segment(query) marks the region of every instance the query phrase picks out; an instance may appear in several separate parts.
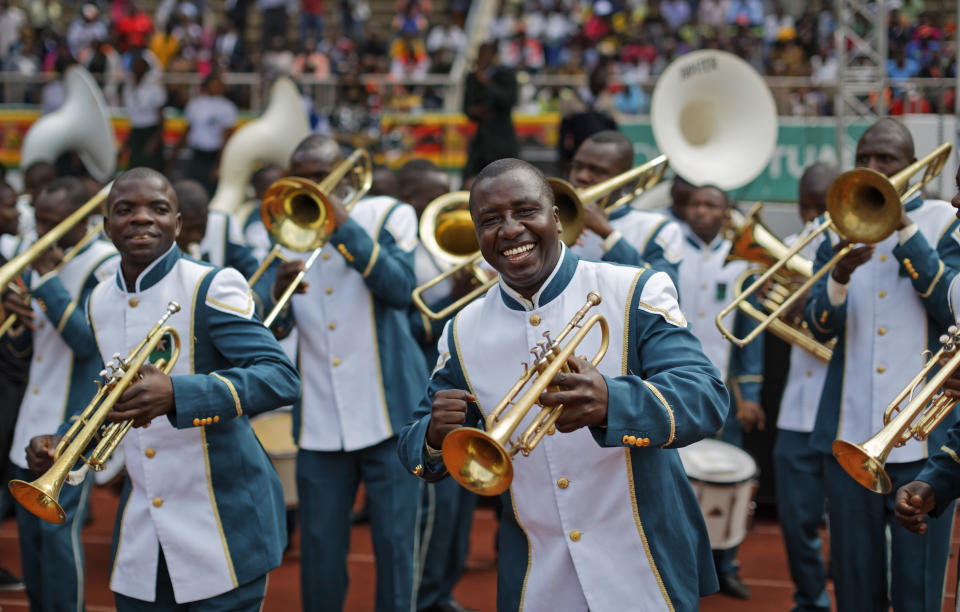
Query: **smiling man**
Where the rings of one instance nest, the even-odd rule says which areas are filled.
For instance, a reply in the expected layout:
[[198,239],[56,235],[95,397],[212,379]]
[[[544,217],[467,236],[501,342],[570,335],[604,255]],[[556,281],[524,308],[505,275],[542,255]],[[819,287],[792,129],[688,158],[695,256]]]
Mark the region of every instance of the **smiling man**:
[[[512,487],[502,496],[505,511],[499,535],[498,609],[519,610],[528,602],[537,609],[594,610],[622,609],[625,601],[642,610],[697,610],[700,597],[718,589],[705,527],[675,448],[710,435],[722,425],[729,399],[717,371],[687,328],[673,285],[665,273],[579,259],[561,243],[558,212],[544,176],[531,165],[513,158],[489,164],[478,176],[471,193],[470,208],[484,259],[500,273],[500,285],[462,310],[445,328],[438,347],[441,355],[414,419],[401,433],[400,457],[410,472],[432,482],[447,475],[439,451],[447,434],[464,425],[476,427],[521,375],[520,365],[547,330],[558,334],[594,290],[603,301],[592,310],[606,317],[613,342],[597,368],[580,359],[570,359],[571,373],[556,376],[555,389],[540,396],[544,406],[565,405],[554,435],[545,437],[528,457],[516,456]],[[576,351],[593,355],[600,343],[599,331],[593,331]]]
[[[174,299],[182,308],[166,321],[179,333],[183,352],[169,376],[151,364],[143,366],[141,379],[123,393],[108,420],[134,422],[123,444],[128,475],[117,517],[110,584],[119,611],[151,609],[172,610],[187,602],[196,610],[260,610],[268,571],[279,565],[285,542],[283,498],[279,478],[249,425],[248,417],[295,401],[299,390],[298,375],[269,331],[257,319],[248,285],[238,271],[219,268],[183,257],[174,242],[182,227],[175,193],[164,176],[145,168],[135,168],[116,178],[106,203],[105,229],[122,256],[118,272],[95,287],[89,299],[88,316],[100,355],[107,361],[115,352],[125,356],[137,346]],[[27,456],[32,468],[40,473],[49,467],[56,437],[42,436],[32,439]],[[169,341],[150,358],[169,357]]]

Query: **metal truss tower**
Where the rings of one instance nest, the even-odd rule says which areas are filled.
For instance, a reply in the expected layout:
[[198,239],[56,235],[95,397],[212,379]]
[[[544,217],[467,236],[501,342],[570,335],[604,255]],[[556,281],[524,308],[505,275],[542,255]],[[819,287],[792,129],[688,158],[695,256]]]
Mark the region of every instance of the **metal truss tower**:
[[838,69],[834,108],[836,121],[835,142],[838,159],[842,167],[849,168],[852,164],[856,142],[847,136],[847,129],[852,123],[869,122],[887,114],[886,101],[883,94],[886,84],[887,34],[887,17],[886,0],[834,0],[836,25],[834,37]]

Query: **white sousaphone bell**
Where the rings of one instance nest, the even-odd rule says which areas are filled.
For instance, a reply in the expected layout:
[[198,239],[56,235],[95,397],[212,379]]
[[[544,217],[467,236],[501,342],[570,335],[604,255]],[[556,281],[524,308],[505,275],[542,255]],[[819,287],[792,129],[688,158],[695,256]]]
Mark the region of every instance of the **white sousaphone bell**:
[[271,89],[268,105],[261,117],[238,128],[227,141],[222,151],[217,188],[210,203],[210,209],[245,216],[239,210],[246,201],[246,189],[252,175],[258,166],[270,163],[286,168],[294,149],[310,132],[309,121],[298,90],[294,82],[288,76],[276,79]]
[[69,151],[76,152],[91,176],[98,181],[105,182],[113,178],[117,163],[117,149],[114,132],[105,100],[98,84],[87,70],[78,64],[67,69],[64,75],[65,91],[65,102],[59,109],[36,120],[26,133],[21,148],[20,167],[25,169],[37,161],[47,161],[53,163],[62,154]]
[[772,155],[777,141],[777,110],[772,94],[761,76],[748,63],[731,53],[714,50],[703,50],[686,54],[673,61],[657,80],[651,103],[651,122],[655,139],[660,152],[668,156],[671,166],[676,173],[695,185],[711,184],[725,190],[735,189],[751,182],[764,170]]

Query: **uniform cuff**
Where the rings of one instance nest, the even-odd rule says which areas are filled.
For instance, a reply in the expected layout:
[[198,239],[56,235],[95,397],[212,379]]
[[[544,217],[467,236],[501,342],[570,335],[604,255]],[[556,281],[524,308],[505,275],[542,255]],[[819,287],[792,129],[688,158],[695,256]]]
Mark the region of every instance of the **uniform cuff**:
[[604,239],[602,247],[604,252],[605,253],[612,249],[615,244],[622,238],[622,234],[619,231],[615,230]]
[[842,284],[835,280],[831,273],[827,281],[827,293],[830,304],[835,307],[843,305],[847,299],[848,285],[846,284]]

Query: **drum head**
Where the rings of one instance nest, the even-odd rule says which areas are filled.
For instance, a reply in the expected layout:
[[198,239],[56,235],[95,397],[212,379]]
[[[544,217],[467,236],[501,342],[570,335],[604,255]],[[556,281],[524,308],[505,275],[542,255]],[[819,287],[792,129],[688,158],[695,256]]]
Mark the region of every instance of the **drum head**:
[[754,477],[757,473],[757,467],[755,462],[749,454],[734,445],[713,439],[705,439],[678,449],[685,472],[690,479],[719,484],[733,484],[746,481]]

